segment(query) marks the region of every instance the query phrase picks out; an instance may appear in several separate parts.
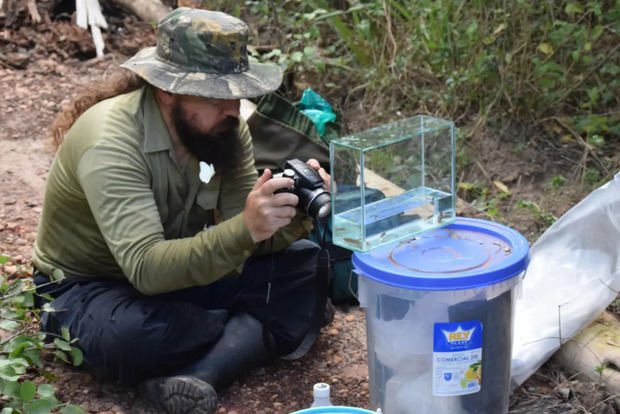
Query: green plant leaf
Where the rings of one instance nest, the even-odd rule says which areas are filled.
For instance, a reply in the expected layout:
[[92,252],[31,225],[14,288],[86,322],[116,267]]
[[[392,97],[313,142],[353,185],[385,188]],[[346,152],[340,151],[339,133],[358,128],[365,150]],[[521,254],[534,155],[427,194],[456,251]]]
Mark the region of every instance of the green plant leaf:
[[22,303],[22,306],[29,308],[35,307],[34,306],[34,294],[31,292],[24,292],[22,296],[23,296],[24,299]]
[[13,382],[18,381],[22,374],[18,374],[13,371],[14,372],[8,372],[8,370],[4,372],[0,372],[0,379],[7,380],[5,381]]
[[59,338],[55,338],[54,340],[54,344],[60,349],[67,352],[71,351],[71,345],[66,341]]
[[620,67],[617,65],[613,63],[607,63],[601,67],[600,72],[602,74],[608,74],[614,76],[619,74],[620,72]]
[[316,60],[315,63],[315,67],[321,72],[325,70],[326,69],[326,65],[324,61],[320,60]]
[[299,51],[298,51],[291,54],[290,59],[293,62],[301,62],[303,58],[303,53]]
[[0,359],[0,373],[2,373],[4,369],[12,369],[16,372],[20,373],[21,372],[25,372],[25,367],[27,367],[28,363],[25,359],[21,358],[7,358],[5,359]]
[[370,58],[369,52],[356,43],[355,38],[352,31],[348,28],[338,16],[332,16],[329,20],[332,25],[333,25],[334,29],[346,43],[349,48],[359,63],[363,66],[368,65]]
[[564,11],[567,15],[572,16],[576,14],[581,14],[585,11],[582,5],[578,3],[568,3],[565,7]]
[[38,387],[37,391],[39,395],[40,398],[46,398],[53,397],[55,392],[54,388],[52,385],[48,384],[40,384]]
[[33,382],[29,381],[25,381],[21,384],[20,389],[20,395],[21,399],[25,402],[29,402],[32,401],[35,395],[36,391],[36,386]]
[[466,29],[465,32],[469,37],[473,37],[477,34],[478,28],[478,22],[475,20],[469,24]]
[[588,88],[587,93],[589,98],[591,102],[596,103],[599,97],[599,89],[598,87],[594,87],[589,89]]
[[12,298],[11,299],[13,303],[21,307],[25,307],[24,303],[25,301],[25,297],[24,293],[19,295]]
[[3,329],[9,331],[13,331],[18,329],[19,328],[19,324],[15,321],[11,320],[3,320],[1,321],[0,322],[0,329]]
[[33,401],[28,406],[27,410],[28,414],[49,414],[55,404],[51,401],[46,399],[38,399]]
[[68,342],[69,342],[71,338],[69,329],[65,327],[62,327],[61,330],[61,335],[64,340]]
[[604,146],[605,142],[605,138],[603,136],[596,134],[592,134],[588,139],[588,143],[593,146],[598,148],[602,148]]
[[40,356],[41,351],[38,349],[29,349],[24,352],[22,356],[32,364],[36,366],[41,369],[43,368],[43,364],[41,360],[41,354]]
[[14,381],[2,381],[2,386],[0,389],[2,394],[9,397],[16,398],[20,398],[19,395],[19,391],[20,385],[18,382]]
[[538,45],[538,49],[543,53],[547,55],[549,55],[553,53],[553,47],[548,43],[541,43]]
[[1,372],[0,370],[0,379],[5,380],[9,382],[14,382],[18,381],[21,375],[14,372],[8,372],[8,370],[4,372]]
[[603,33],[604,32],[604,28],[602,25],[599,25],[595,26],[591,33],[591,38],[594,40],[598,39]]
[[61,410],[61,414],[85,414],[86,412],[81,408],[77,406],[71,405],[70,405],[63,407]]
[[534,208],[533,202],[522,200],[516,203],[516,208],[522,209],[524,208],[529,209]]
[[74,366],[80,366],[83,361],[83,355],[82,351],[78,348],[74,347],[71,347],[71,354]]
[[[51,312],[49,313],[58,312],[56,309],[54,309],[50,303],[46,303],[42,306],[41,311],[46,312]],[[53,301],[53,298],[52,299]]]
[[282,55],[282,51],[280,49],[276,48],[274,49],[273,49],[269,52],[265,54],[262,56],[263,60],[267,60],[273,57],[277,57],[281,55]]
[[567,179],[561,175],[559,175],[553,177],[550,182],[552,187],[557,188],[563,186],[567,181]]
[[14,358],[21,357],[25,350],[35,348],[42,348],[42,341],[37,339],[37,338],[26,335],[20,335],[12,341],[5,347],[5,351],[9,352],[10,357]]
[[15,412],[13,409],[14,408],[6,407],[1,410],[3,411],[0,411],[0,414],[11,414]]
[[0,256],[0,265],[6,264],[9,260],[10,258],[9,256],[1,255]]
[[474,184],[473,184],[469,182],[462,182],[458,183],[458,188],[461,190],[465,191],[469,191],[475,188]]
[[55,357],[65,362],[65,363],[70,364],[69,360],[67,356],[64,352],[60,350],[56,350],[53,354],[55,355]]

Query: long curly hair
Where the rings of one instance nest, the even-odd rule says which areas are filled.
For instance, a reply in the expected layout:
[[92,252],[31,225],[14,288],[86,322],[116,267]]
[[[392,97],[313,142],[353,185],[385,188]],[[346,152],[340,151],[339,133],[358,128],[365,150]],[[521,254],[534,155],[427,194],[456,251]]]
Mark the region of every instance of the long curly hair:
[[97,83],[86,88],[83,92],[61,111],[52,124],[52,142],[56,150],[60,146],[66,133],[81,114],[94,105],[102,100],[133,91],[142,87],[147,84],[144,80],[134,73],[128,70],[119,70],[108,77],[101,83]]

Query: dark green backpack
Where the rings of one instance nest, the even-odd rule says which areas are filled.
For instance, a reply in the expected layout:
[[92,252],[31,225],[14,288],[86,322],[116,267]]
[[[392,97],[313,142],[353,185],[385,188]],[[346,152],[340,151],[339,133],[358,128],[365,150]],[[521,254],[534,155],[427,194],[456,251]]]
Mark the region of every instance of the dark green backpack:
[[297,107],[280,95],[274,93],[263,96],[255,110],[247,121],[253,140],[256,169],[260,172],[267,168],[276,170],[281,169],[285,161],[295,158],[305,161],[310,158],[316,158],[325,169],[329,172],[329,140],[339,136],[340,130],[340,122],[329,124],[325,134],[321,137],[311,119],[304,115]]

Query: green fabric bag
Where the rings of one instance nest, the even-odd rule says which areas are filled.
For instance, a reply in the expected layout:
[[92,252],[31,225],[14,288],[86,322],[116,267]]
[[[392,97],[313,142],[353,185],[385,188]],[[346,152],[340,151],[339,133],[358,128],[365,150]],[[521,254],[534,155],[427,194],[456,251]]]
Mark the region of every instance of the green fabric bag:
[[256,168],[261,172],[266,168],[280,170],[286,160],[297,158],[304,161],[310,158],[315,158],[329,172],[329,141],[340,135],[340,117],[336,112],[336,120],[325,125],[325,133],[321,138],[313,121],[299,110],[295,105],[276,93],[272,93],[262,97],[254,111],[247,121],[253,140]]

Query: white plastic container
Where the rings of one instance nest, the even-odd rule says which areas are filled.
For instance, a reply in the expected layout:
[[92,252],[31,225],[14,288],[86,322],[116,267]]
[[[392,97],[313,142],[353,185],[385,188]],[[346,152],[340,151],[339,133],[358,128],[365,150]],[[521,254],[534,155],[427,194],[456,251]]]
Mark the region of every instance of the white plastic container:
[[332,406],[330,399],[330,388],[329,384],[323,383],[316,383],[313,387],[313,395],[314,399],[311,408],[317,407],[321,407]]
[[529,247],[524,237],[508,227],[482,220],[458,218],[455,222],[441,229],[426,232],[412,239],[382,247],[365,254],[353,253],[353,264],[360,277],[358,282],[360,303],[366,310],[370,396],[370,409],[381,408],[385,414],[474,414],[499,414],[508,412],[513,312],[516,289],[529,260]]

